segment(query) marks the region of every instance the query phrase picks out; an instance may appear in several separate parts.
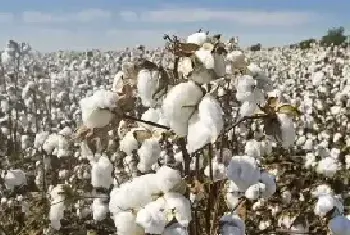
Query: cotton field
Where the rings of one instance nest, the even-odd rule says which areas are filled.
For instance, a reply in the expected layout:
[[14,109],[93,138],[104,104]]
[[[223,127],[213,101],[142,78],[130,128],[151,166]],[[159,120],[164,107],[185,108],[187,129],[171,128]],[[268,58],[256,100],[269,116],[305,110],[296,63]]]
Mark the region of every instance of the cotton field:
[[80,53],[63,51],[47,54],[36,52],[27,44],[10,40],[1,55],[0,166],[0,235],[18,234],[53,235],[57,234],[180,235],[229,235],[278,234],[350,235],[349,191],[350,145],[350,50],[339,46],[323,47],[314,42],[310,49],[284,48],[264,49],[254,52],[240,48],[236,37],[226,42],[219,36],[199,31],[182,39],[165,35],[166,47],[151,50],[142,45],[127,51],[103,52],[96,50]]

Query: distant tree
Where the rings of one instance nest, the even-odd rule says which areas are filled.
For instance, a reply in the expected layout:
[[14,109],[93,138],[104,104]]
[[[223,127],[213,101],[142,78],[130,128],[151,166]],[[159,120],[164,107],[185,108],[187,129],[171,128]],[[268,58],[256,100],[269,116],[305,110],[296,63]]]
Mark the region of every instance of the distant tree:
[[263,46],[259,43],[257,44],[253,44],[255,45],[250,46],[250,50],[253,51],[260,51],[262,47]]
[[337,27],[339,28],[334,27],[330,29],[328,29],[327,33],[328,34],[323,36],[321,41],[322,45],[326,46],[335,45],[340,45],[344,43],[346,39],[346,37],[344,34],[345,30],[344,27]]
[[316,40],[311,38],[311,39],[304,40],[299,43],[299,47],[302,49],[306,49],[310,48],[312,44],[316,42]]

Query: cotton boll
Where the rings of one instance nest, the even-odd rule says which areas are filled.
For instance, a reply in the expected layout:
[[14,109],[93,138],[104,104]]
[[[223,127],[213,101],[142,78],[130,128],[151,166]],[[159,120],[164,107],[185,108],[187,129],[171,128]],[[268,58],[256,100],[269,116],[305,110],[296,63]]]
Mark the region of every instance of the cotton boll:
[[[160,110],[160,109],[153,108],[149,108],[141,117],[142,120],[149,121],[156,123],[159,121],[161,115]],[[145,128],[152,130],[154,127],[150,125],[146,124],[139,122],[141,123],[138,123],[139,126]]]
[[278,114],[278,118],[280,122],[281,126],[282,138],[282,146],[286,148],[293,146],[295,141],[296,134],[293,120],[285,114]]
[[47,138],[48,138],[49,134],[49,132],[47,131],[43,131],[45,132],[37,133],[34,141],[34,147],[37,148],[41,147],[44,143]]
[[231,214],[233,215],[225,215],[220,218],[220,225],[221,223],[220,229],[220,233],[223,235],[243,235],[247,234],[245,232],[246,227],[244,221],[237,216],[236,214]]
[[262,173],[261,176],[261,180],[264,185],[265,185],[265,189],[262,194],[263,197],[267,198],[271,196],[275,193],[277,188],[276,186],[275,177],[267,173]]
[[165,203],[163,198],[161,198],[148,204],[142,209],[137,213],[136,222],[138,224],[145,229],[145,233],[150,234],[162,234],[165,228],[166,224],[166,214],[164,210]]
[[319,86],[321,85],[324,78],[324,76],[323,71],[320,71],[313,73],[312,78],[312,84],[315,86]]
[[154,105],[153,95],[156,91],[158,83],[159,77],[159,72],[157,71],[152,71],[143,69],[138,73],[137,80],[137,90],[138,94],[141,99],[142,105],[146,107],[150,107],[150,106]]
[[12,191],[13,190],[15,186],[23,185],[27,183],[26,177],[25,173],[21,170],[8,170],[4,178],[6,188]]
[[328,211],[332,210],[334,206],[336,206],[334,199],[331,195],[324,195],[319,197],[314,209],[314,213],[317,215],[321,216],[325,216]]
[[187,38],[187,42],[186,40],[187,43],[191,43],[199,45],[201,45],[205,43],[207,39],[207,35],[204,33],[196,33],[191,35],[190,34]]
[[182,137],[187,136],[187,124],[191,114],[192,114],[195,109],[195,107],[199,102],[202,99],[203,95],[201,88],[197,86],[194,82],[190,81],[186,83],[181,83],[170,89],[170,90],[166,97],[163,101],[163,111],[164,117],[169,123],[170,128],[178,135]]
[[178,193],[166,193],[164,194],[165,204],[165,210],[168,211],[175,209],[175,213],[176,219],[177,219],[179,224],[180,224],[184,226],[190,225],[189,224],[191,220],[191,204],[189,200],[185,197],[182,195]]
[[144,230],[138,225],[136,223],[136,215],[133,215],[133,213],[129,211],[123,211],[125,212],[120,212],[116,214],[113,215],[114,222],[116,227],[118,231],[118,235],[142,235],[144,234]]
[[104,90],[97,90],[93,95],[89,97],[83,98],[80,102],[82,113],[82,119],[84,124],[89,128],[100,128],[109,124],[113,116],[113,114],[108,110],[100,110],[100,108],[108,108],[115,107],[117,103],[118,97],[117,93],[112,92]]
[[237,184],[239,188],[247,188],[258,181],[260,177],[260,170],[254,158],[253,157],[245,156],[233,156],[227,170],[227,174],[228,178]]
[[241,117],[252,116],[254,115],[257,107],[256,103],[248,101],[244,101],[246,102],[243,102],[240,108],[240,115]]
[[132,130],[128,132],[120,142],[120,150],[124,152],[128,155],[132,155],[133,150],[136,150],[138,147],[138,143],[136,139],[135,140],[133,132]]
[[248,140],[245,145],[245,154],[248,156],[257,158],[261,156],[261,146],[260,142],[259,142],[254,139],[250,140]]
[[64,208],[65,210],[64,202],[59,202],[51,206],[49,216],[51,223],[51,227],[56,230],[60,230],[61,226],[60,220],[63,219],[64,215]]
[[111,184],[112,184],[112,178],[111,174],[113,169],[113,167],[108,157],[102,156],[101,156],[97,162],[92,161],[91,164],[92,164],[91,177],[91,183],[94,188],[102,187],[103,188],[109,189]]
[[48,136],[43,145],[43,149],[48,153],[51,154],[54,149],[58,148],[59,144],[59,137],[60,139],[59,135],[55,134],[52,134]]
[[181,176],[178,171],[171,168],[167,166],[162,166],[158,171],[156,174],[157,178],[156,181],[158,186],[160,190],[164,192],[168,192],[175,186],[180,183],[181,179]]
[[252,185],[247,189],[245,193],[245,197],[251,200],[255,200],[259,198],[261,194],[265,191],[265,185],[261,183],[257,183]]
[[251,102],[255,102],[255,98],[256,98],[253,91],[256,85],[256,81],[255,80],[252,76],[246,75],[237,78],[236,85],[237,92],[236,95],[237,100],[241,102],[249,101]]
[[209,127],[202,122],[198,114],[196,114],[189,120],[188,125],[187,144],[186,148],[187,148],[188,153],[192,153],[201,148],[206,144],[210,142],[210,137],[212,133],[211,132]]
[[104,220],[106,218],[106,214],[108,211],[108,205],[103,202],[101,198],[95,198],[92,203],[91,208],[94,220],[99,221]]
[[337,235],[346,235],[350,234],[350,220],[344,216],[340,215],[339,215],[330,220],[330,221],[328,225],[329,229],[331,230],[332,234]]
[[[218,162],[216,158],[214,158],[212,162],[212,164],[213,180],[216,181],[221,180],[226,178],[226,166],[223,164]],[[210,177],[210,170],[209,166],[206,166],[205,171],[204,169],[204,174],[208,177]]]
[[330,157],[327,157],[323,159],[318,163],[317,170],[317,172],[320,174],[322,174],[328,177],[332,177],[335,174],[339,167],[338,168],[338,163],[334,158]]
[[187,228],[188,227],[181,226],[181,225],[177,223],[178,224],[174,224],[165,229],[162,235],[188,235]]
[[123,71],[119,71],[114,77],[112,89],[113,91],[118,93],[122,93],[123,85],[124,85],[123,78],[124,74]]
[[161,150],[160,144],[159,143],[157,139],[152,138],[150,139],[146,139],[143,143],[140,149],[138,149],[138,154],[140,158],[140,161],[138,165],[138,169],[142,172],[148,171],[151,170],[151,166],[157,162],[159,158]]

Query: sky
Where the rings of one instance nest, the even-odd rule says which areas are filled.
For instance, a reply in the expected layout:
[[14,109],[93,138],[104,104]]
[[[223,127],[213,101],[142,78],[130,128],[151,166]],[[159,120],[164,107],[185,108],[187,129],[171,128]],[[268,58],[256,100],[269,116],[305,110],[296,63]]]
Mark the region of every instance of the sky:
[[0,47],[10,39],[20,42],[27,42],[36,50],[45,52],[61,50],[80,50],[85,51],[90,49],[115,50],[143,44],[147,47],[155,47],[164,45],[163,33],[185,36],[194,32],[201,28],[212,33],[221,33],[225,39],[234,36],[239,36],[239,43],[243,46],[260,43],[264,46],[277,46],[289,44],[313,37],[318,38],[325,34],[330,27],[344,26],[347,31],[350,27],[349,0],[206,0],[80,0],[0,0]]

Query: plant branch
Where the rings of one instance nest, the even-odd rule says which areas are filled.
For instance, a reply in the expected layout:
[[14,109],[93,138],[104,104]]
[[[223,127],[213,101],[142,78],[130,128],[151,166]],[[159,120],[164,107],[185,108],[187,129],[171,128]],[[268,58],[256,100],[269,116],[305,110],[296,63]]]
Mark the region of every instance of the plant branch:
[[269,116],[266,114],[257,114],[259,115],[250,116],[246,116],[236,122],[236,123],[224,130],[224,133],[226,133],[237,126],[241,123],[248,120],[252,120],[261,119]]

